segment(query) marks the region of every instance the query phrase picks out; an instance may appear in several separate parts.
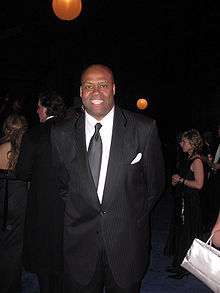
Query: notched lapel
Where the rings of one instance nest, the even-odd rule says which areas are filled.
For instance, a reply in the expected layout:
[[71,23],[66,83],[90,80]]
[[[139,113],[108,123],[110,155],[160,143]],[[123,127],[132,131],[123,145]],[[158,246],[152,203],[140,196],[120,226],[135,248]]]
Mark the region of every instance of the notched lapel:
[[110,205],[113,199],[112,195],[116,195],[117,193],[113,191],[115,185],[116,186],[117,185],[117,181],[121,179],[119,175],[122,170],[124,154],[124,144],[126,124],[126,119],[123,115],[121,111],[121,110],[116,107],[115,110],[113,128],[111,145],[110,150],[109,159],[106,178],[104,191],[103,196],[103,206]]
[[90,169],[89,164],[86,146],[85,125],[85,117],[86,116],[82,115],[77,122],[75,129],[75,143],[77,151],[77,160],[75,161],[79,162],[77,166],[78,170],[78,171],[83,177],[87,178],[86,183],[87,181],[87,190],[88,190],[87,194],[82,194],[88,199],[89,198],[98,209],[100,205],[97,193],[92,176]]

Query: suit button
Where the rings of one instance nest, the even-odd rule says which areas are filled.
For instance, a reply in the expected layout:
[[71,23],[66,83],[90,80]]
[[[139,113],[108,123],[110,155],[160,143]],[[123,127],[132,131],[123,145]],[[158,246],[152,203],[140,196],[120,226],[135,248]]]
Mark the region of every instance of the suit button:
[[104,216],[106,213],[107,212],[102,210],[100,213],[101,216]]
[[11,231],[12,229],[12,224],[11,226],[10,224],[6,226],[6,230]]

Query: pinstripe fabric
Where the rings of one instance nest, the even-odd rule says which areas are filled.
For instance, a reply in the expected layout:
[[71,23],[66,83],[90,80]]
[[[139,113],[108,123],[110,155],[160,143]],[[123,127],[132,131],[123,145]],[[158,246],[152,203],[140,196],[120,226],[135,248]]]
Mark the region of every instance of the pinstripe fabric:
[[[141,115],[122,110],[116,107],[115,111],[111,146],[102,204],[100,205],[89,167],[85,144],[84,116],[80,117],[73,127],[70,120],[52,129],[52,142],[54,146],[54,154],[59,159],[60,169],[66,172],[60,172],[61,181],[67,182],[65,197],[66,209],[64,235],[64,253],[66,269],[76,281],[83,285],[88,284],[94,274],[99,250],[100,236],[103,240],[109,265],[116,283],[123,288],[142,279],[146,270],[149,258],[149,228],[148,221],[149,213],[162,191],[164,183],[164,170],[162,154],[155,121]],[[138,163],[130,165],[138,153],[142,153],[142,158]]]

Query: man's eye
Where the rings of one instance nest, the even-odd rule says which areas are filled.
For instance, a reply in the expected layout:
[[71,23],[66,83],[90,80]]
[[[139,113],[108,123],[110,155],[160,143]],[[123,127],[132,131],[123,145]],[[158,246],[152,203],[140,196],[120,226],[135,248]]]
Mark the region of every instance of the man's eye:
[[102,88],[107,88],[108,86],[108,84],[100,84],[99,87]]
[[91,85],[86,85],[85,84],[84,89],[89,90],[93,89],[93,86]]

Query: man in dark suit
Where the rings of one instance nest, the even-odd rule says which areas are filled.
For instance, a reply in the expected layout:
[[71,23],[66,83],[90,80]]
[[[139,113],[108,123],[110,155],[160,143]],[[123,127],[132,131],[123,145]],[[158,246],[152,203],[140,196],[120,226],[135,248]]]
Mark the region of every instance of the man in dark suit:
[[16,175],[20,178],[30,181],[30,188],[27,203],[25,227],[24,240],[24,263],[26,270],[37,273],[40,287],[41,293],[52,293],[61,292],[62,288],[63,254],[62,255],[63,232],[63,223],[64,205],[58,194],[56,179],[52,164],[51,146],[50,141],[50,132],[52,124],[58,119],[63,117],[65,110],[64,99],[56,93],[52,92],[46,92],[39,95],[37,111],[41,124],[30,130],[26,133],[22,140],[21,149],[16,169]]
[[112,70],[103,65],[92,65],[85,70],[82,75],[80,92],[85,111],[75,120],[64,121],[52,128],[51,133],[54,161],[59,174],[60,190],[61,195],[65,202],[64,231],[64,293],[102,293],[104,287],[106,293],[136,293],[140,291],[141,282],[147,269],[149,245],[149,214],[162,191],[164,184],[164,171],[163,160],[155,121],[142,115],[123,110],[116,106],[114,102],[115,86]]

